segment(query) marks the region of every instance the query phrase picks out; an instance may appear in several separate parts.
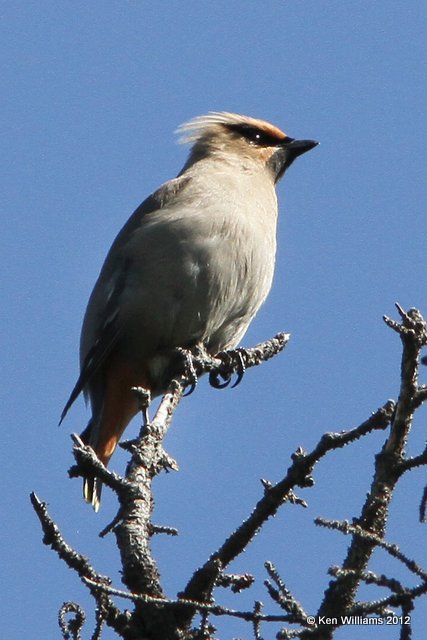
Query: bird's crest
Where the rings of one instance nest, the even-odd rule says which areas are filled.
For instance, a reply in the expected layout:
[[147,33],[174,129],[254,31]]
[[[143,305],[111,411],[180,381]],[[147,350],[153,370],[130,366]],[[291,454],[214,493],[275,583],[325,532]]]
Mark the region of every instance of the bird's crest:
[[243,126],[241,127],[256,128],[274,138],[276,138],[278,143],[286,138],[286,134],[277,127],[266,121],[250,117],[228,112],[210,112],[206,115],[196,117],[185,123],[179,126],[176,132],[180,135],[179,142],[184,144],[196,142],[202,136],[211,132],[213,133],[218,127],[224,127],[229,128]]

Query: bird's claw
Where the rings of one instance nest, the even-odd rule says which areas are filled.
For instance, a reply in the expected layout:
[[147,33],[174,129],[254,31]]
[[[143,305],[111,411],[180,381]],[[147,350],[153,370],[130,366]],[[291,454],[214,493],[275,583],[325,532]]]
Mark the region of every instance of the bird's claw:
[[151,402],[151,394],[150,390],[143,387],[137,386],[139,387],[132,387],[131,391],[136,395],[138,403],[138,407],[142,414],[143,420],[143,425],[146,426],[149,424],[149,418],[148,409]]
[[198,382],[198,378],[197,373],[195,369],[193,361],[193,357],[190,351],[186,350],[180,350],[181,353],[184,359],[184,368],[185,374],[188,378],[189,382],[189,387],[182,396],[187,397],[193,393],[196,388]]
[[191,395],[195,390],[197,385],[197,377],[196,380],[191,382],[190,386],[189,386],[188,390],[186,390],[182,397],[187,397]]
[[[230,383],[232,378],[231,374],[223,374],[217,371],[211,371],[209,374],[209,381],[210,385],[216,389],[223,389],[227,387]],[[224,382],[220,382],[220,377],[223,377]]]
[[[240,348],[227,351],[217,354],[216,357],[222,360],[225,371],[211,371],[209,375],[209,381],[212,386],[217,389],[222,389],[228,387],[232,379],[232,373],[236,372],[237,376],[235,381],[232,385],[231,388],[238,386],[243,378],[246,369],[243,357],[244,349]],[[220,382],[221,377],[225,382]]]
[[244,360],[242,355],[244,350],[239,348],[234,351],[234,356],[237,362],[236,371],[237,377],[231,388],[234,388],[238,386],[242,380],[246,369]]

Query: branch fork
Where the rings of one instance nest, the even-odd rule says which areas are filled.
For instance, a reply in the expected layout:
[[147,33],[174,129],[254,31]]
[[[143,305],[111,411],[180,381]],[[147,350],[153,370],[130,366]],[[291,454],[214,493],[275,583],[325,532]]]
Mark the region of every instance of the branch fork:
[[[263,494],[248,516],[193,574],[176,600],[167,598],[162,589],[159,572],[150,547],[151,536],[158,534],[177,535],[177,529],[153,524],[151,520],[153,507],[152,479],[164,469],[178,469],[177,463],[163,449],[162,442],[186,389],[193,392],[199,376],[207,372],[212,386],[221,388],[229,385],[234,374],[238,385],[246,369],[272,358],[286,346],[290,334],[281,333],[252,349],[239,349],[212,357],[199,345],[189,351],[177,350],[177,359],[182,363],[172,378],[152,420],[148,416],[150,398],[144,389],[135,388],[143,416],[143,424],[138,438],[121,444],[132,455],[124,478],[108,470],[78,436],[73,436],[76,465],[70,469],[70,477],[92,474],[117,493],[119,508],[116,518],[100,533],[114,532],[121,555],[123,582],[128,590],[113,589],[110,579],[97,573],[86,558],[67,545],[58,528],[49,515],[45,504],[32,493],[31,500],[44,532],[44,540],[79,576],[94,598],[96,606],[96,627],[91,640],[100,640],[104,622],[126,640],[137,637],[153,640],[207,640],[214,632],[208,617],[215,616],[237,617],[250,623],[255,640],[261,639],[261,625],[270,622],[296,624],[298,628],[281,628],[276,637],[330,640],[337,625],[308,625],[308,617],[302,605],[292,593],[271,562],[264,564],[269,578],[264,584],[273,602],[283,610],[282,615],[264,614],[261,602],[255,602],[252,611],[235,611],[215,604],[213,597],[215,587],[224,587],[236,592],[250,587],[255,579],[249,574],[240,575],[224,573],[231,562],[241,554],[266,522],[286,503],[307,507],[307,503],[294,493],[296,486],[303,489],[313,487],[315,466],[329,452],[346,446],[378,430],[386,431],[386,442],[376,458],[374,478],[359,517],[353,518],[352,523],[318,518],[316,524],[340,531],[352,538],[343,566],[330,568],[332,578],[315,618],[374,613],[381,616],[392,607],[400,607],[402,614],[411,611],[416,598],[427,593],[427,572],[384,538],[390,500],[399,478],[410,469],[427,464],[427,449],[413,458],[406,457],[406,447],[414,411],[427,400],[427,386],[418,385],[419,350],[427,344],[427,327],[422,315],[415,309],[405,311],[396,304],[400,322],[384,317],[387,326],[400,335],[402,342],[401,384],[398,401],[389,400],[360,425],[337,433],[325,433],[309,453],[300,447],[292,454],[290,467],[277,483],[262,479]],[[375,547],[382,548],[406,566],[422,582],[414,588],[405,587],[394,578],[375,574],[366,568]],[[64,638],[78,639],[84,616],[76,603],[65,603],[61,609],[61,627]],[[380,600],[363,603],[354,600],[361,582],[387,588],[392,593]],[[111,600],[112,595],[133,601],[134,611],[122,611]],[[197,611],[202,617],[199,629],[191,628]],[[401,640],[410,640],[410,630],[402,626]],[[426,516],[427,489],[420,510]],[[64,616],[73,612],[74,619],[67,622]]]

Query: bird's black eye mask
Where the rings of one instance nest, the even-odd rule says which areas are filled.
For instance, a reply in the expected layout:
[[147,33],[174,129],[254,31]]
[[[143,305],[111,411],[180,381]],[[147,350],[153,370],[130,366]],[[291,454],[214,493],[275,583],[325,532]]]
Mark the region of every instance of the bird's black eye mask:
[[280,145],[284,143],[290,142],[294,139],[287,137],[280,139],[275,135],[271,134],[260,128],[245,124],[232,124],[227,126],[229,130],[234,131],[244,137],[249,143],[263,147],[272,147]]

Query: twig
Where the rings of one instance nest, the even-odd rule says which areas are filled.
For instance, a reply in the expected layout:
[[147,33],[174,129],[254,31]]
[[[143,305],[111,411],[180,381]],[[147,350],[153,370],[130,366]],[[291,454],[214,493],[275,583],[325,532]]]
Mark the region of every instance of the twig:
[[152,534],[165,534],[171,536],[178,536],[179,534],[178,529],[174,527],[167,526],[161,525],[152,525],[151,528],[152,530]]
[[[103,627],[105,622],[105,613],[104,608],[101,604],[101,598],[99,598],[97,602],[96,611],[95,610],[96,625],[94,631],[92,635],[91,640],[100,640],[102,632]],[[104,598],[105,600],[105,595]]]
[[397,579],[388,577],[383,574],[379,575],[371,571],[361,572],[358,573],[352,570],[344,570],[340,567],[330,567],[328,572],[331,576],[338,577],[352,576],[369,585],[375,585],[380,587],[387,588],[394,593],[405,594],[406,590]]
[[[80,640],[81,637],[80,632],[85,622],[86,618],[84,611],[76,602],[65,602],[61,607],[58,614],[58,622],[63,636],[63,640]],[[71,619],[65,618],[71,613],[75,616]]]
[[254,606],[254,618],[252,622],[254,636],[255,640],[261,640],[261,626],[260,628],[261,623],[260,616],[262,611],[263,605],[261,601],[255,601]]
[[411,618],[410,614],[414,607],[413,601],[409,598],[403,602],[401,608],[403,621],[401,627],[400,640],[411,640],[412,636],[412,629]]
[[41,523],[44,534],[43,543],[53,549],[61,559],[65,561],[68,567],[76,571],[82,580],[89,578],[99,583],[110,584],[110,579],[97,573],[86,558],[70,547],[65,541],[57,526],[48,514],[46,503],[40,501],[33,491],[30,495],[31,502],[36,513]]
[[369,531],[363,530],[360,526],[352,525],[348,522],[344,521],[330,520],[318,517],[314,520],[316,525],[321,526],[339,531],[347,535],[352,535],[371,542],[375,545],[385,550],[388,554],[401,562],[406,566],[408,570],[422,579],[427,582],[427,573],[421,569],[419,565],[414,560],[410,559],[400,551],[397,545],[389,543]]
[[420,522],[426,522],[426,518],[427,498],[427,486],[423,489],[423,493],[420,504],[419,511],[419,516]]
[[73,450],[73,454],[76,460],[77,464],[69,469],[69,477],[71,478],[88,475],[88,473],[100,479],[106,485],[118,494],[129,488],[124,478],[106,468],[97,456],[92,448],[83,442],[79,435],[72,433],[71,437],[74,443]]
[[[153,503],[151,489],[151,480],[166,466],[177,468],[176,463],[169,458],[162,448],[161,443],[170,425],[175,410],[183,396],[186,385],[194,382],[194,371],[199,375],[216,369],[228,376],[223,361],[213,358],[199,347],[194,349],[191,360],[192,367],[190,372],[186,372],[171,381],[152,421],[144,426],[138,440],[131,443],[132,457],[126,476],[128,486],[138,486],[138,491],[129,492],[127,488],[119,495],[121,519],[114,529],[121,554],[123,569],[123,581],[132,592],[143,593],[162,598],[164,597],[160,584],[159,574],[148,544],[150,537],[155,530],[151,522]],[[290,335],[282,333],[267,341],[242,352],[245,367],[255,366],[279,353],[286,346]],[[210,594],[220,570],[207,571]],[[169,624],[164,615],[157,621],[160,636],[162,625]],[[228,373],[236,365],[231,358]],[[189,622],[188,615],[184,615],[184,628]],[[143,617],[146,612],[144,607],[139,613]],[[205,600],[199,590],[200,601]],[[210,599],[207,592],[206,601]]]
[[402,473],[417,467],[427,465],[427,448],[423,453],[417,456],[403,460],[399,465],[399,472]]
[[[87,559],[69,546],[65,541],[57,526],[50,517],[48,513],[46,504],[40,501],[34,492],[29,495],[32,505],[40,521],[44,535],[43,542],[45,545],[50,546],[67,565],[70,568],[76,571],[83,583],[90,584],[86,581],[91,580],[98,584],[110,585],[110,579],[96,572]],[[91,594],[95,599],[98,606],[102,605],[102,609],[105,613],[107,623],[119,633],[122,633],[129,625],[129,615],[120,611],[109,598],[104,595],[100,601],[99,592],[91,590]]]
[[[129,590],[123,591],[113,588],[109,579],[97,573],[86,559],[68,546],[47,513],[46,505],[33,494],[31,500],[42,525],[45,544],[49,544],[88,587],[96,602],[96,627],[91,640],[100,640],[104,621],[124,637],[170,638],[191,637],[190,623],[198,611],[203,618],[197,637],[208,638],[213,632],[208,616],[226,616],[235,617],[252,623],[255,640],[261,640],[261,624],[265,622],[298,623],[306,629],[281,629],[277,638],[331,638],[334,626],[329,629],[308,628],[305,611],[286,586],[271,563],[265,563],[271,581],[264,582],[272,598],[286,611],[285,615],[262,614],[262,603],[256,602],[253,611],[236,611],[213,603],[212,594],[215,586],[230,586],[235,592],[252,584],[252,576],[225,575],[224,570],[247,546],[262,526],[287,501],[306,506],[305,502],[294,494],[294,487],[309,487],[315,484],[311,474],[317,462],[330,451],[347,445],[375,430],[384,430],[391,424],[390,434],[382,451],[377,457],[372,487],[359,519],[352,524],[318,519],[317,524],[339,530],[354,537],[342,567],[331,570],[335,579],[328,588],[318,615],[332,616],[353,613],[384,612],[387,606],[401,607],[402,611],[410,611],[414,599],[427,592],[427,573],[383,538],[389,503],[395,484],[404,471],[427,463],[427,452],[409,460],[405,458],[405,448],[414,410],[427,400],[427,387],[418,387],[418,365],[420,348],[427,343],[426,325],[420,313],[413,309],[406,312],[397,304],[401,322],[385,318],[387,325],[399,334],[403,344],[401,388],[397,405],[390,400],[361,425],[346,432],[325,434],[309,454],[300,448],[292,455],[292,462],[285,476],[276,485],[263,480],[264,494],[248,517],[193,575],[177,599],[168,599],[163,593],[158,570],[150,549],[150,537],[156,533],[177,534],[175,528],[154,526],[151,521],[153,506],[151,484],[154,477],[166,468],[176,469],[178,464],[162,449],[162,441],[170,426],[173,414],[188,387],[194,388],[199,375],[210,372],[228,382],[236,372],[238,383],[246,369],[259,364],[280,352],[288,342],[290,335],[282,333],[251,349],[241,349],[212,357],[199,346],[191,350],[186,370],[176,371],[152,421],[148,421],[148,401],[139,389],[145,419],[138,439],[121,444],[133,454],[124,479],[111,472],[99,461],[93,451],[76,436],[74,449],[77,465],[70,472],[71,477],[92,474],[116,492],[120,503],[118,515],[100,534],[114,531],[121,554],[124,583]],[[396,580],[364,570],[375,546],[380,546],[424,581],[410,590]],[[354,602],[357,586],[362,581],[390,589],[394,592],[388,597],[369,603]],[[126,598],[135,604],[134,613],[122,613],[111,600],[111,596]],[[402,628],[400,640],[409,640],[411,632]],[[420,511],[424,516],[427,502],[427,490]],[[81,622],[75,634],[70,640],[79,640]],[[65,632],[73,628],[72,620]]]
[[257,619],[263,622],[286,622],[290,620],[290,615],[283,615],[263,614],[250,611],[238,611],[225,607],[216,604],[212,604],[190,600],[183,598],[174,599],[153,597],[148,594],[138,594],[114,588],[114,587],[97,582],[88,578],[84,581],[93,588],[104,592],[108,594],[136,602],[152,603],[159,606],[163,609],[170,607],[186,607],[192,610],[203,611],[207,611],[216,616],[229,616],[243,619],[251,622]]
[[270,577],[279,589],[275,589],[271,583],[267,579],[264,583],[267,588],[270,595],[279,605],[282,608],[288,613],[293,616],[295,622],[298,622],[306,626],[307,615],[299,601],[296,600],[279,575],[274,565],[270,562],[266,562],[264,565]]
[[254,577],[250,574],[245,574],[241,575],[235,574],[226,574],[224,573],[219,575],[215,586],[220,587],[227,588],[231,588],[232,593],[239,593],[244,590],[251,587],[255,581]]
[[419,357],[421,349],[427,342],[427,328],[423,317],[417,309],[410,309],[407,313],[396,302],[396,307],[403,322],[397,323],[384,315],[384,320],[386,324],[400,335],[403,347],[401,366],[401,387],[395,415],[392,425],[390,436],[385,446],[385,452],[391,453],[394,457],[403,455],[407,437],[410,429],[414,408],[414,403],[417,397],[418,389],[418,379]]
[[[376,456],[374,478],[360,516],[354,523],[362,530],[370,532],[379,538],[383,538],[391,498],[400,475],[399,464],[404,460],[407,438],[411,427],[414,408],[414,400],[417,392],[419,355],[422,347],[427,341],[426,324],[419,311],[411,308],[407,313],[397,304],[396,306],[402,322],[397,322],[385,316],[384,320],[386,324],[400,335],[403,347],[401,365],[401,383],[399,397],[391,423],[390,434],[380,454]],[[358,535],[354,535],[342,568],[356,572],[337,578],[331,582],[326,592],[317,615],[332,619],[337,619],[352,608],[359,581],[358,576],[364,571],[376,545],[375,539],[369,540]],[[336,624],[332,624],[326,629],[310,632],[310,636],[302,634],[302,638],[320,638],[328,640],[332,637]]]
[[427,385],[420,385],[417,390],[414,396],[413,401],[413,409],[415,409],[422,405],[423,403],[427,401]]
[[[133,614],[126,614],[126,622],[137,620],[140,625],[138,633],[144,635],[145,620],[150,628],[157,628],[156,637],[166,637],[171,625],[176,623],[177,610],[172,613],[169,620],[164,617],[164,607],[158,607],[159,602],[167,601],[162,591],[158,569],[150,550],[149,542],[152,535],[160,532],[175,536],[177,531],[171,527],[159,527],[151,523],[153,504],[151,487],[152,479],[165,468],[177,469],[177,463],[162,449],[162,441],[171,423],[172,417],[188,385],[196,385],[197,375],[217,371],[220,376],[230,377],[235,370],[241,376],[246,368],[255,366],[279,353],[287,345],[289,334],[281,333],[251,349],[240,349],[235,352],[225,352],[214,359],[201,347],[195,347],[191,352],[191,358],[186,357],[187,366],[185,370],[180,370],[170,382],[152,422],[148,421],[148,406],[150,398],[145,389],[135,388],[144,417],[143,424],[138,439],[121,444],[133,454],[124,478],[108,470],[98,459],[91,447],[85,445],[79,436],[74,435],[74,454],[77,465],[70,469],[70,477],[91,476],[98,478],[117,494],[120,505],[118,513],[111,523],[101,531],[101,537],[114,530],[121,555],[124,582],[132,592],[145,594],[153,599],[135,600],[137,607]],[[107,586],[108,579],[98,575],[84,558],[65,545],[56,526],[47,516],[46,507],[33,495],[32,501],[44,528],[51,528],[49,540],[57,541],[56,549],[60,555],[92,589],[98,605],[97,624],[93,639],[100,635],[104,614],[109,619],[122,615],[108,600],[104,603],[105,593],[99,585]],[[222,568],[214,560],[212,564],[210,592]],[[178,609],[182,609],[182,602],[177,600]]]
[[393,594],[387,597],[377,600],[369,602],[357,602],[349,609],[347,615],[367,615],[371,613],[376,613],[389,607],[402,607],[403,603],[408,600],[413,601],[417,598],[427,594],[427,584],[424,583],[412,588],[406,589],[404,594]]
[[330,450],[342,447],[376,429],[385,429],[389,424],[395,408],[394,403],[389,400],[383,407],[378,410],[365,422],[358,427],[347,432],[326,434],[321,439],[313,451],[308,454],[300,450],[292,456],[293,462],[284,478],[278,483],[265,490],[264,495],[259,501],[250,516],[246,519],[211,557],[207,563],[197,570],[187,585],[183,593],[184,597],[196,600],[201,600],[200,593],[204,591],[209,580],[210,563],[214,560],[218,560],[224,569],[237,556],[243,551],[265,522],[276,513],[279,508],[284,502],[292,489],[296,486],[310,486],[314,483],[310,475],[315,464]]

